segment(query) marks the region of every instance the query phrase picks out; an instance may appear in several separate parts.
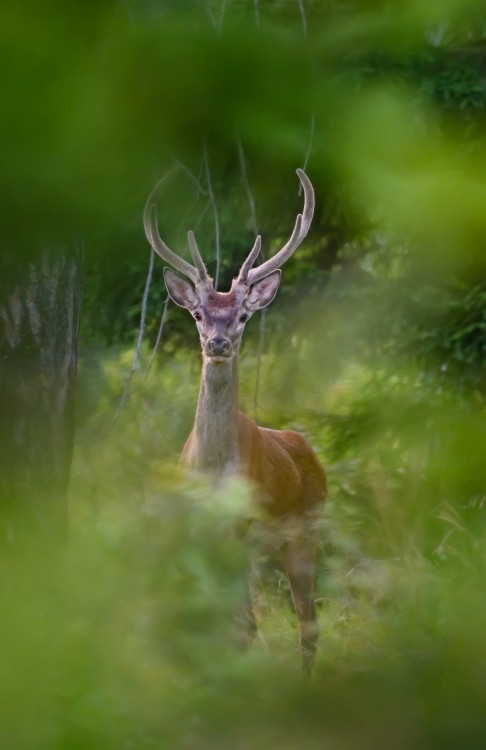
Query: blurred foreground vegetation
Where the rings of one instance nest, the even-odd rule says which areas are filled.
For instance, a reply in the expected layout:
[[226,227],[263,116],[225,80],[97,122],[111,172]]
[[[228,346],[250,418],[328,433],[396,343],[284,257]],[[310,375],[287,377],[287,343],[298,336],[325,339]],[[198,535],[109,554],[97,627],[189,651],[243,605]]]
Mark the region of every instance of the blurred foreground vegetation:
[[[81,245],[85,248],[85,286],[75,452],[70,489],[70,540],[64,548],[34,539],[2,549],[0,708],[0,744],[8,750],[218,748],[483,748],[486,735],[486,481],[484,411],[486,204],[484,126],[486,110],[485,9],[481,3],[279,2],[151,2],[7,6],[1,12],[2,53],[12,66],[12,92],[0,102],[3,218],[2,274],[8,275],[47,245],[67,254]],[[286,239],[301,204],[294,170],[306,156],[318,199],[312,233],[284,270],[280,296],[264,319],[251,322],[242,352],[241,403],[247,413],[267,426],[299,429],[308,437],[329,473],[330,489],[323,522],[318,587],[321,635],[314,682],[303,683],[298,669],[297,630],[285,579],[276,560],[265,561],[258,603],[262,634],[246,656],[232,650],[232,621],[243,590],[247,551],[233,533],[234,522],[248,498],[244,484],[236,481],[217,491],[177,466],[177,455],[192,424],[201,365],[190,317],[169,305],[155,364],[146,377],[165,298],[160,263],[155,264],[141,355],[125,401],[116,417],[133,359],[149,256],[141,225],[142,205],[152,185],[175,162],[181,170],[160,199],[161,232],[183,254],[186,230],[193,226],[212,273],[216,266],[215,213],[222,241],[220,289],[224,289],[260,230],[267,256]]]
[[[318,586],[321,638],[314,682],[306,684],[300,676],[296,621],[289,604],[287,585],[276,560],[266,561],[258,601],[261,635],[247,655],[234,652],[231,639],[233,618],[242,594],[247,549],[233,534],[234,521],[248,497],[239,482],[215,491],[199,479],[187,476],[175,466],[176,453],[191,422],[198,377],[197,357],[183,352],[133,382],[130,400],[113,426],[111,421],[132,352],[97,354],[96,369],[83,359],[80,426],[71,489],[71,539],[67,549],[49,556],[33,548],[8,568],[8,585],[3,591],[2,642],[7,653],[2,680],[2,733],[7,747],[189,747],[425,747],[481,747],[484,739],[485,588],[484,471],[481,453],[483,422],[479,410],[442,384],[427,385],[416,367],[376,371],[352,362],[336,381],[322,383],[313,351],[299,359],[298,392],[283,407],[277,384],[293,361],[265,357],[260,400],[271,423],[305,430],[329,471],[330,492],[323,524]],[[243,363],[243,402],[251,413],[255,358],[248,350]]]

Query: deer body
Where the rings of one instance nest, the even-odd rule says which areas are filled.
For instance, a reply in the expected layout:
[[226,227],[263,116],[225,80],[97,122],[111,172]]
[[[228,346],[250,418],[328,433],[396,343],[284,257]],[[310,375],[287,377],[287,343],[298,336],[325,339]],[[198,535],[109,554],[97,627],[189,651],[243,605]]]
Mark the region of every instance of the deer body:
[[[153,215],[153,198],[156,188],[148,199],[144,214],[145,231],[153,248],[181,273],[182,277],[165,267],[164,272],[166,285],[172,300],[192,313],[200,335],[203,362],[201,382],[194,426],[182,451],[181,461],[213,475],[217,480],[236,475],[247,477],[255,489],[255,498],[264,514],[272,520],[273,532],[277,527],[277,544],[288,575],[294,604],[300,626],[302,659],[305,672],[310,673],[315,655],[318,632],[314,596],[316,541],[313,521],[326,496],[326,475],[311,447],[299,433],[290,430],[280,431],[259,427],[238,409],[238,357],[241,338],[246,322],[255,311],[267,306],[275,296],[280,280],[280,267],[305,237],[312,217],[314,202],[312,186],[303,171],[297,170],[304,189],[305,203],[303,215],[299,215],[289,242],[272,258],[256,268],[252,268],[260,249],[259,237],[228,293],[222,293],[215,290],[200,255],[192,232],[187,236],[195,266],[190,265],[170,250],[161,239]],[[240,620],[241,641],[249,644],[256,631],[256,623],[249,585]],[[279,525],[288,532],[284,534],[278,539]]]
[[261,489],[256,498],[263,510],[273,517],[300,516],[316,509],[322,502],[326,488],[325,474],[315,454],[300,433],[289,430],[282,431],[259,427],[237,408],[237,369],[234,363],[213,365],[209,362],[204,364],[194,427],[187,440],[181,455],[181,462],[208,471],[219,478],[240,474],[248,478]]

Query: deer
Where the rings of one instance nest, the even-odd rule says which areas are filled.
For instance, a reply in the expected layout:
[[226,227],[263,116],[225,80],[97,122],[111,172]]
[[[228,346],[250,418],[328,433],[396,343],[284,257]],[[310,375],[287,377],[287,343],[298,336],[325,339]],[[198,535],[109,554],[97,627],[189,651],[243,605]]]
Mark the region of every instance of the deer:
[[[156,196],[162,181],[157,184],[148,197],[143,216],[145,234],[153,250],[170,266],[163,269],[165,285],[172,301],[192,314],[198,331],[202,354],[202,371],[194,425],[184,445],[180,459],[183,464],[209,474],[218,481],[235,476],[245,477],[253,487],[259,516],[277,531],[277,549],[288,577],[293,604],[299,622],[301,661],[304,674],[311,676],[317,648],[318,626],[314,589],[318,541],[314,521],[319,515],[327,493],[326,474],[311,446],[300,433],[290,430],[276,430],[258,425],[238,409],[238,365],[240,345],[246,324],[255,312],[267,307],[276,295],[281,280],[281,268],[306,237],[313,217],[315,200],[312,184],[302,169],[297,171],[304,193],[304,211],[297,215],[293,231],[287,243],[269,259],[254,267],[261,250],[261,235],[257,236],[253,246],[228,292],[217,291],[203,261],[193,232],[189,231],[187,237],[193,264],[189,263],[170,249],[160,236],[156,216]],[[251,587],[248,580],[238,627],[240,645],[249,646],[258,630]],[[254,520],[249,509],[248,529]]]

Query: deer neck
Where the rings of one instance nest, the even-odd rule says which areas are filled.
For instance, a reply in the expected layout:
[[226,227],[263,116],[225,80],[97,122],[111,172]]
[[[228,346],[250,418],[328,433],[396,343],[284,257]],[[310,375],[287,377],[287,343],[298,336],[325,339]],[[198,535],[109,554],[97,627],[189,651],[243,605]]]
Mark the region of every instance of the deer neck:
[[202,375],[194,429],[195,439],[195,463],[202,468],[208,469],[218,476],[228,476],[238,472],[239,456],[237,433],[238,399],[238,362],[236,357],[220,363],[214,363],[204,357]]

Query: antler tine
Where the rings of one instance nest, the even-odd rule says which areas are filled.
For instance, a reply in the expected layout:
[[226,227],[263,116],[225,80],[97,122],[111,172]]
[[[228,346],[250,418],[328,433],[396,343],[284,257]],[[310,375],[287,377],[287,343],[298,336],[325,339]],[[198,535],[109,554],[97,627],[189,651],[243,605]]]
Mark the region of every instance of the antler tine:
[[188,243],[190,248],[191,254],[197,270],[198,277],[200,281],[205,281],[208,277],[207,270],[200,254],[195,238],[194,233],[190,230],[187,235],[188,239]]
[[246,282],[248,277],[249,272],[260,252],[261,248],[261,237],[259,234],[256,239],[253,247],[243,264],[236,280]]
[[175,167],[158,182],[153,189],[150,194],[145,205],[143,216],[144,227],[147,239],[155,252],[164,260],[185,276],[192,280],[195,284],[199,279],[199,274],[195,267],[174,253],[165,243],[161,238],[158,229],[156,217],[155,197],[161,185],[169,179],[179,167]]
[[311,182],[303,170],[297,168],[297,174],[300,180],[304,190],[304,208],[302,214],[298,214],[292,234],[286,245],[272,257],[256,268],[248,271],[248,283],[252,284],[279,268],[286,262],[303,240],[308,233],[313,216],[315,203],[314,192]]

